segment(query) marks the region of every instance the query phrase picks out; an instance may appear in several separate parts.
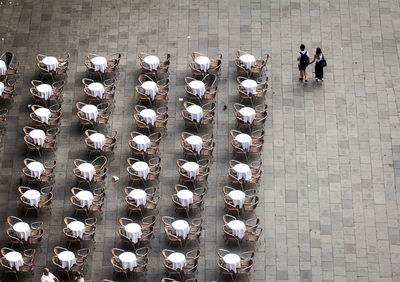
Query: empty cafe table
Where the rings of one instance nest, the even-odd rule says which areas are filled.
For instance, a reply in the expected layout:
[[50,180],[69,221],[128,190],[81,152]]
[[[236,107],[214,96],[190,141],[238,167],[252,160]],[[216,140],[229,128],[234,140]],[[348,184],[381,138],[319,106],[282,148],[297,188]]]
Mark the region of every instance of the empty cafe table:
[[18,272],[21,266],[23,266],[24,262],[21,253],[14,251],[12,251],[5,254],[5,257],[9,263],[11,268],[15,268]]
[[158,57],[153,55],[149,55],[144,58],[144,62],[148,65],[150,70],[157,70],[160,64],[160,61]]
[[144,179],[147,179],[147,176],[150,170],[149,167],[147,163],[142,161],[139,161],[132,164],[132,169],[137,172],[138,175]]
[[107,66],[107,60],[106,58],[101,56],[96,56],[98,57],[95,57],[90,60],[94,67],[95,72],[96,71],[100,71],[101,73],[105,73],[104,72]]
[[245,54],[241,56],[240,55],[239,59],[245,66],[247,69],[251,69],[251,67],[255,65],[256,61],[256,60],[254,56],[250,54]]
[[196,105],[191,105],[186,108],[186,110],[190,115],[193,122],[194,120],[199,123],[200,122],[202,117],[203,117],[203,110],[200,106]]
[[226,267],[227,269],[232,271],[236,273],[236,269],[241,267],[240,262],[240,258],[237,254],[229,253],[231,254],[226,254],[223,258],[224,263],[225,261]]
[[75,195],[78,198],[82,205],[82,207],[88,206],[86,207],[90,208],[91,204],[92,205],[94,197],[92,192],[84,190],[79,192]]
[[28,200],[31,206],[35,206],[38,207],[38,204],[40,200],[40,192],[34,189],[31,189],[24,192],[23,197],[27,200]]
[[236,236],[241,239],[243,238],[246,230],[246,227],[244,222],[240,220],[233,220],[227,223],[228,227],[232,230],[232,234],[235,236]]
[[157,118],[156,113],[154,110],[150,109],[145,109],[140,111],[140,117],[141,115],[144,119],[146,123],[146,124],[150,124],[154,125],[155,122]]
[[249,149],[252,144],[251,136],[247,134],[242,133],[237,135],[236,135],[234,140],[236,145],[241,147],[246,150],[249,151]]
[[186,258],[184,254],[179,252],[175,252],[171,254],[166,258],[172,263],[172,268],[176,270],[181,269],[181,271],[186,264]]
[[79,221],[71,221],[67,226],[67,227],[72,233],[74,237],[79,238],[77,237],[82,238],[83,236],[83,234],[85,230],[85,225],[83,222]]
[[206,72],[209,69],[211,62],[209,58],[205,56],[199,56],[194,59],[195,63],[199,68],[202,72]]
[[42,61],[43,64],[46,65],[47,71],[56,71],[58,64],[58,59],[52,56],[47,56],[43,58]]
[[244,179],[247,181],[250,181],[251,179],[251,171],[250,167],[246,164],[241,163],[233,166],[232,169],[237,173],[238,177],[239,180],[243,178]]
[[193,203],[193,192],[189,190],[186,189],[178,191],[177,196],[181,204],[186,207],[190,207],[188,206]]
[[39,96],[43,99],[48,100],[50,96],[52,96],[54,92],[53,91],[53,87],[49,84],[44,84],[44,83],[37,86],[36,89],[38,92]]
[[35,129],[31,131],[30,131],[28,135],[32,139],[34,144],[41,146],[43,146],[43,145],[45,141],[46,136],[44,131],[40,129]]
[[82,176],[90,181],[91,181],[96,172],[95,169],[94,165],[90,163],[83,163],[78,166],[78,170],[82,173]]
[[17,222],[17,223],[13,225],[13,230],[15,231],[19,238],[23,239],[23,240],[27,241],[31,233],[29,224],[25,222]]
[[124,228],[127,236],[134,244],[138,243],[138,240],[142,234],[141,226],[139,224],[135,223],[130,223],[124,226]]
[[128,269],[133,272],[133,268],[137,266],[137,259],[135,254],[131,252],[122,252],[118,257],[121,262],[123,270],[124,269]]
[[171,225],[173,229],[174,230],[176,235],[181,237],[185,240],[190,230],[190,228],[188,222],[184,220],[175,220]]
[[94,97],[98,97],[98,98],[102,99],[103,94],[105,90],[103,84],[97,82],[93,82],[88,85],[88,88]]
[[233,201],[234,206],[239,206],[237,207],[242,208],[245,201],[246,196],[245,193],[239,190],[234,190],[228,193],[229,198]]
[[88,120],[92,120],[96,121],[98,116],[98,108],[94,105],[86,105],[82,107],[81,110],[85,115],[85,116]]
[[61,263],[61,266],[65,269],[70,269],[76,262],[75,254],[73,252],[69,251],[61,251],[57,256]]
[[6,75],[7,73],[7,68],[5,62],[2,60],[0,60],[0,75]]
[[38,108],[34,111],[34,112],[36,116],[40,119],[42,123],[48,124],[49,119],[51,115],[51,111],[49,109],[42,107]]
[[199,136],[194,135],[187,137],[184,141],[190,145],[191,145],[192,150],[196,150],[197,153],[200,154],[202,147],[203,141],[201,137]]
[[131,199],[136,201],[136,205],[138,206],[142,205],[145,206],[147,197],[147,195],[145,191],[141,189],[134,189],[129,193],[128,197]]
[[204,95],[205,91],[205,86],[204,82],[203,82],[199,80],[193,80],[188,84],[191,89],[193,94],[199,96],[200,98]]
[[32,177],[39,179],[40,179],[41,175],[44,173],[45,169],[44,165],[40,162],[35,161],[28,163],[27,168],[28,168],[30,172]]
[[194,178],[198,175],[199,171],[199,165],[195,162],[187,162],[182,165],[182,169],[184,169],[188,174],[190,178]]
[[132,139],[135,144],[136,144],[138,149],[141,151],[146,151],[150,146],[150,141],[149,137],[148,137],[144,135],[137,135]]
[[257,82],[255,80],[249,79],[245,79],[247,80],[243,80],[240,84],[242,87],[246,89],[246,91],[247,95],[251,94],[255,94],[257,91]]
[[240,109],[239,112],[242,116],[244,121],[250,123],[250,125],[253,121],[255,117],[256,113],[254,109],[250,107],[244,107]]
[[146,81],[141,85],[144,90],[144,93],[149,96],[150,96],[153,101],[158,91],[158,87],[156,82],[152,81]]
[[90,141],[92,141],[94,145],[95,148],[101,150],[103,146],[104,146],[106,142],[106,138],[104,134],[100,133],[94,133],[89,136]]

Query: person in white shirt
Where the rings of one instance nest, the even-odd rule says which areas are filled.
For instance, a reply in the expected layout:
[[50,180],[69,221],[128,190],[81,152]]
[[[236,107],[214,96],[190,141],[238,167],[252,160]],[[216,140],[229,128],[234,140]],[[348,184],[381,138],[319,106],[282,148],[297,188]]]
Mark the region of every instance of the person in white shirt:
[[50,272],[48,268],[44,268],[42,277],[41,278],[41,282],[59,282],[59,279],[54,275]]
[[307,82],[307,76],[306,69],[308,65],[310,62],[309,54],[307,50],[305,50],[305,46],[306,45],[302,44],[300,46],[300,53],[299,51],[297,55],[298,67],[300,72],[300,76],[299,80],[303,82]]

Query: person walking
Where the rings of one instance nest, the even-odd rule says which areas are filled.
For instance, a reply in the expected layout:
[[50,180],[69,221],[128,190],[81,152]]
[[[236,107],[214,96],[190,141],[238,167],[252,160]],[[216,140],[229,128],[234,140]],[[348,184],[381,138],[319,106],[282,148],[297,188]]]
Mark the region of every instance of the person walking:
[[324,76],[323,69],[326,65],[326,61],[324,55],[321,50],[322,49],[318,47],[317,49],[316,47],[316,52],[312,61],[311,64],[315,62],[315,77],[317,82],[322,81],[324,80]]
[[50,272],[48,268],[44,268],[43,271],[43,275],[41,277],[41,282],[59,282],[59,279],[54,275]]
[[299,80],[303,82],[307,82],[307,76],[306,69],[310,62],[309,52],[306,49],[305,51],[305,46],[306,45],[302,44],[300,46],[300,53],[299,51],[297,55],[298,67],[300,72],[300,76]]

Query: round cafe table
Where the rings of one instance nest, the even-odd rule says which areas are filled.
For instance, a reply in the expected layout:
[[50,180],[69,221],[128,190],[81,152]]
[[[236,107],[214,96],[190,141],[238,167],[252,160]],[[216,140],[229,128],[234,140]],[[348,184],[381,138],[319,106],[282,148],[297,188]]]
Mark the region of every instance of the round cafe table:
[[255,65],[256,61],[256,60],[254,56],[250,54],[245,54],[241,56],[240,55],[239,59],[245,66],[247,69],[251,69],[251,67]]
[[88,120],[92,120],[96,121],[98,116],[98,108],[94,105],[86,105],[82,107],[81,110],[85,115]]
[[31,206],[35,206],[38,207],[38,204],[40,200],[40,192],[34,189],[30,189],[23,193],[23,197],[27,200],[28,200]]
[[166,258],[172,263],[172,268],[176,270],[181,269],[181,271],[186,264],[186,258],[184,254],[179,252],[175,252],[171,254]]
[[193,80],[188,84],[191,89],[193,94],[199,96],[200,98],[204,95],[205,91],[205,86],[204,82],[203,82],[199,80]]
[[0,82],[0,96],[1,96],[5,88],[4,83],[2,82]]
[[91,181],[96,172],[95,169],[94,165],[90,163],[82,163],[77,167],[80,172],[81,172],[83,177],[88,180]]
[[209,69],[211,62],[209,58],[205,56],[197,56],[194,61],[197,66],[199,67],[202,72],[206,72]]
[[79,192],[75,195],[78,198],[82,205],[82,207],[88,206],[86,207],[90,208],[91,204],[92,205],[94,197],[92,192],[84,190]]
[[158,57],[153,55],[149,55],[144,58],[144,62],[149,66],[150,70],[157,70],[160,64],[160,61]]
[[141,189],[133,189],[128,195],[129,198],[136,201],[137,206],[143,205],[144,206],[145,206],[147,197],[147,195],[145,191]]
[[246,229],[245,223],[243,221],[239,220],[233,220],[227,223],[228,227],[232,230],[232,234],[240,239],[242,239],[244,236]]
[[150,141],[149,137],[148,137],[144,135],[137,135],[132,139],[133,141],[137,146],[140,151],[146,151],[150,146]]
[[196,150],[198,154],[200,154],[202,147],[203,141],[201,137],[199,136],[194,135],[187,137],[184,141],[190,145],[191,145],[192,150]]
[[42,63],[47,66],[47,71],[56,71],[58,65],[58,61],[56,57],[51,56],[47,56],[42,59]]
[[15,268],[18,272],[21,266],[23,266],[24,262],[21,253],[14,251],[12,251],[5,254],[5,257],[9,263],[11,268]]
[[79,221],[71,221],[67,226],[68,229],[71,230],[72,233],[74,237],[79,238],[77,237],[82,238],[83,236],[83,234],[85,230],[85,225],[83,222]]
[[6,75],[7,71],[7,68],[5,62],[2,60],[0,60],[0,75]]
[[76,262],[75,254],[73,252],[69,251],[61,251],[57,256],[61,263],[61,266],[65,269],[70,269]]
[[250,79],[246,79],[240,83],[241,86],[246,89],[246,91],[247,95],[251,94],[255,94],[257,91],[257,82],[254,80]]
[[250,181],[251,179],[251,171],[250,167],[246,164],[241,163],[233,166],[232,169],[237,173],[238,177],[239,180],[243,178],[247,181]]
[[199,165],[195,162],[187,162],[182,165],[182,169],[184,169],[188,174],[190,178],[194,178],[198,175],[199,171]]
[[139,161],[132,164],[132,169],[137,172],[138,175],[144,179],[147,179],[147,176],[150,171],[149,167],[147,163],[142,161]]
[[177,192],[177,196],[180,202],[183,206],[188,207],[193,203],[193,192],[187,189],[185,189]]
[[43,145],[45,141],[46,136],[44,131],[40,129],[35,129],[31,131],[30,131],[28,135],[32,139],[34,144],[41,146],[43,146]]
[[227,254],[223,257],[223,261],[225,262],[227,270],[231,270],[236,273],[236,269],[241,267],[240,262],[240,256],[237,255],[237,254],[229,253],[231,254]]
[[51,115],[51,111],[49,109],[42,107],[38,108],[34,111],[34,112],[36,116],[40,119],[42,123],[48,124],[49,119]]
[[236,135],[234,140],[236,145],[237,145],[248,151],[249,151],[250,147],[252,144],[251,136],[247,134],[242,133],[237,135]]
[[27,241],[29,236],[30,236],[31,232],[29,224],[25,222],[19,222],[13,225],[13,230],[15,231],[19,238],[23,239],[26,241]]
[[155,122],[157,118],[156,113],[154,110],[150,109],[145,109],[141,111],[140,110],[140,114],[144,119],[146,123],[146,124],[150,124],[154,125]]
[[189,114],[190,114],[192,121],[195,120],[199,123],[200,122],[202,117],[203,117],[203,110],[200,106],[196,105],[191,105],[186,108],[186,109]]
[[118,257],[121,262],[123,270],[124,269],[128,269],[133,272],[133,268],[137,266],[137,259],[135,254],[131,252],[122,252]]
[[39,179],[40,179],[41,175],[45,172],[45,168],[43,164],[41,162],[33,161],[28,164],[27,167],[28,168],[30,172],[32,177]]
[[91,61],[94,67],[95,72],[96,71],[100,71],[101,73],[105,73],[104,72],[107,66],[107,60],[106,58],[101,56],[99,56],[92,58]]
[[103,146],[104,146],[106,142],[106,138],[104,134],[100,133],[94,133],[89,136],[89,138],[93,143],[95,148],[101,150]]
[[50,84],[41,84],[36,87],[36,88],[38,92],[38,95],[42,98],[46,100],[48,100],[50,96],[54,95],[53,88]]
[[242,208],[245,201],[246,196],[245,193],[239,190],[234,190],[230,192],[229,191],[228,195],[230,199],[232,199],[234,206],[239,206],[237,207]]
[[174,230],[176,235],[183,238],[183,239],[187,239],[186,238],[190,230],[190,228],[188,222],[184,220],[175,220],[171,225]]
[[103,94],[105,91],[103,84],[97,82],[93,82],[88,85],[88,88],[93,95],[94,96],[99,98],[102,99]]
[[138,243],[138,240],[142,234],[141,226],[139,224],[135,223],[130,223],[124,226],[124,228],[127,236],[134,244]]
[[152,100],[154,100],[155,96],[158,92],[158,87],[156,82],[152,81],[146,81],[141,85],[144,90],[145,94],[151,97]]
[[250,107],[244,107],[240,109],[239,112],[242,116],[244,121],[250,123],[250,125],[253,121],[255,117],[256,113],[254,109]]

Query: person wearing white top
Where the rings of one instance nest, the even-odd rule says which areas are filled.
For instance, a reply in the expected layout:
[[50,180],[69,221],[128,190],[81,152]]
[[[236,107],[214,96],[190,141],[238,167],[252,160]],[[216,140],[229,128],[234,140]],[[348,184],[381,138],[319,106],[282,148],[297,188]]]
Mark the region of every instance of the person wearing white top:
[[59,279],[54,275],[50,272],[48,268],[44,268],[43,273],[43,275],[41,277],[41,282],[59,282]]
[[300,53],[299,51],[297,55],[298,67],[300,72],[300,76],[299,80],[303,82],[307,82],[307,76],[306,69],[308,65],[310,62],[309,54],[307,50],[305,50],[305,46],[306,45],[302,44],[300,46]]
[[324,79],[323,69],[326,65],[326,62],[325,57],[321,50],[322,49],[318,47],[315,54],[312,62],[309,63],[311,64],[315,62],[316,62],[315,67],[315,74],[316,82],[323,81]]

